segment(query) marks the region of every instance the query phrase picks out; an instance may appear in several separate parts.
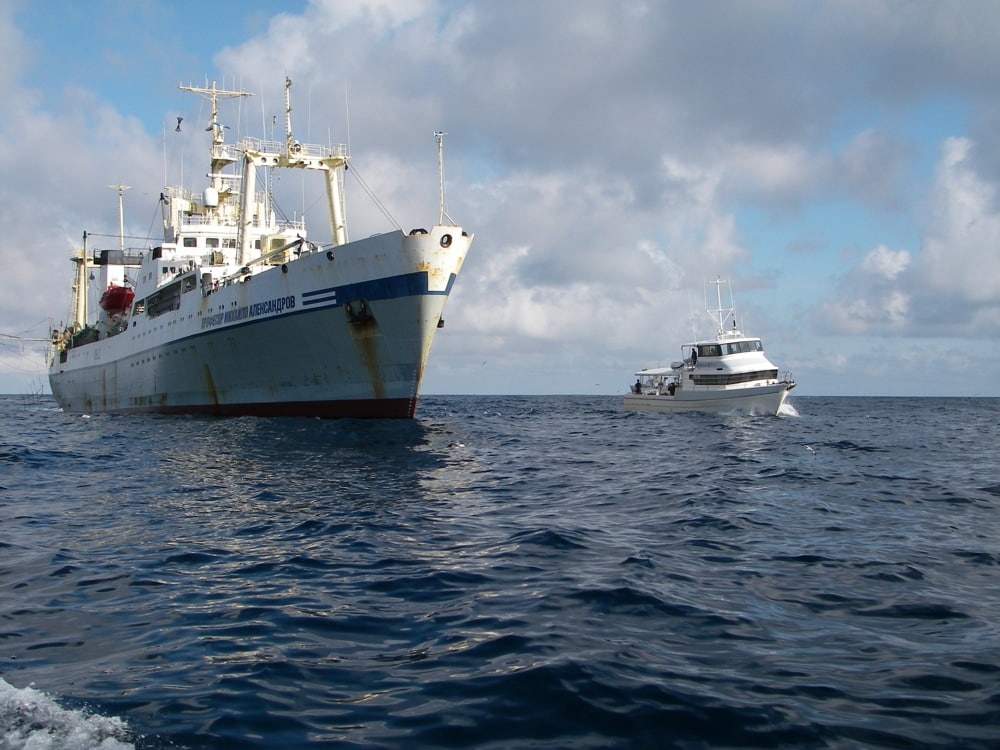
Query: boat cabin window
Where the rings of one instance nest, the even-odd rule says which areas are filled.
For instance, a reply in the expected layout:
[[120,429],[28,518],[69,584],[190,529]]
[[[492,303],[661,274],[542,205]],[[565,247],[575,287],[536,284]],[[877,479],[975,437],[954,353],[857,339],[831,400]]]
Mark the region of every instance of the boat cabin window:
[[164,313],[180,309],[181,281],[176,281],[149,295],[144,301],[147,311],[148,318],[154,318]]
[[197,247],[197,237],[183,237],[183,247]]
[[732,354],[759,351],[764,351],[760,340],[754,340],[752,341],[743,341],[726,344],[724,345],[728,354]]
[[206,247],[211,248],[219,248],[219,238],[211,237],[207,237],[205,243],[206,241]]
[[757,381],[776,381],[777,377],[777,369],[770,370],[730,374],[700,374],[691,376],[695,385],[708,386],[722,386],[735,385]]
[[722,355],[721,345],[717,344],[704,344],[697,347],[699,356],[704,357],[717,357]]

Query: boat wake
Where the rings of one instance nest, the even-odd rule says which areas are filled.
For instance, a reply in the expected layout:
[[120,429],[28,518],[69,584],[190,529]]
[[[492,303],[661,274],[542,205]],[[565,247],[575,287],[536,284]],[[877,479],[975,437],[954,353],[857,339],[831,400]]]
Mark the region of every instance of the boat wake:
[[0,677],[0,746],[7,750],[27,750],[35,748],[60,748],[64,750],[134,750],[135,746],[128,739],[129,731],[126,723],[118,718],[110,718],[77,710],[64,709],[45,694],[30,687],[17,689]]
[[777,413],[778,416],[795,417],[801,416],[795,407],[786,400],[781,406]]

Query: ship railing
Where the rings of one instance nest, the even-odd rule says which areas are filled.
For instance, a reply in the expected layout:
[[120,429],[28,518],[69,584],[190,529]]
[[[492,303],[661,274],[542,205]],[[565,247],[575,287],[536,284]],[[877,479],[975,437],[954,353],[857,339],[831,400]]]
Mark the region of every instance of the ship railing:
[[[207,226],[238,227],[240,222],[230,219],[215,218],[193,215],[184,217],[184,226]],[[274,224],[278,229],[291,229],[302,232],[306,229],[306,219],[285,219],[276,220]],[[252,227],[268,227],[269,223],[255,215],[248,225]]]
[[241,150],[237,144],[224,143],[212,145],[212,155],[213,159],[223,159],[233,161],[239,161],[241,154]]
[[222,216],[212,217],[207,217],[193,214],[184,216],[183,223],[186,225],[214,225],[228,227],[234,227],[239,226],[239,222],[234,218],[228,219]]
[[[347,144],[340,144],[322,145],[301,143],[294,141],[291,148],[291,155],[318,159],[334,157],[347,158]],[[266,140],[250,137],[244,137],[238,145],[240,151],[248,151],[275,154],[285,153],[287,144],[283,141]]]
[[280,229],[287,229],[294,230],[298,232],[304,232],[306,229],[306,223],[305,219],[294,219],[286,218],[275,221],[276,226]]
[[235,272],[214,281],[211,285],[203,282],[203,295],[207,295],[221,287],[236,283],[244,282],[254,275],[253,267],[279,263],[292,248],[296,248],[295,254],[302,255],[318,252],[319,248],[317,244],[300,237],[255,258],[249,261]]
[[[232,212],[219,210],[209,216],[191,213],[182,216],[182,224],[191,226],[214,225],[226,227],[234,227],[239,226],[238,216],[234,209]],[[173,187],[168,189],[172,199],[183,200],[195,205],[202,203],[203,193],[187,189]],[[305,218],[299,219],[284,218],[276,220],[275,224],[278,228],[295,230],[300,232],[306,230],[306,222]],[[268,226],[267,219],[259,216],[255,213],[249,225],[256,227]],[[269,199],[264,191],[257,191],[257,203],[264,203]]]

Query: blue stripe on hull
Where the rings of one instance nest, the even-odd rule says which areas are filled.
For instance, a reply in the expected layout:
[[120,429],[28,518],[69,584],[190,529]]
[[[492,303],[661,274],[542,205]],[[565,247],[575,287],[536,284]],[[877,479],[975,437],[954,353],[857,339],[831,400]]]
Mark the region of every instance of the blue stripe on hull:
[[430,291],[428,275],[426,271],[407,274],[309,291],[302,293],[303,307],[332,301],[339,305],[358,299],[373,301],[413,296],[432,295],[449,295],[456,278],[455,274],[450,275],[446,289],[442,291]]

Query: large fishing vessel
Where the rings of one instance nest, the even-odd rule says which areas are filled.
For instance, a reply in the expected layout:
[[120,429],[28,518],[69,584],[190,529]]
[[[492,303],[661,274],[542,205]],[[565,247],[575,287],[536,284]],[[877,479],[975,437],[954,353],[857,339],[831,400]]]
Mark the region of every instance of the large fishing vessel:
[[[219,117],[219,101],[250,95],[212,87],[179,87],[205,97],[211,104],[209,181],[200,193],[169,187],[160,196],[164,236],[138,250],[126,249],[122,212],[123,186],[118,186],[120,245],[115,249],[90,250],[87,232],[74,259],[76,270],[70,323],[53,331],[49,379],[54,398],[66,412],[146,412],[226,415],[413,418],[433,336],[445,324],[442,314],[473,237],[452,222],[445,211],[442,175],[439,224],[406,232],[398,230],[349,242],[345,220],[344,178],[349,156],[345,145],[321,146],[301,143],[291,135],[290,79],[285,81],[285,141],[246,138],[227,144]],[[310,171],[324,176],[331,240],[322,246],[307,239],[304,220],[280,218],[273,205],[269,177],[281,169]],[[436,133],[441,170],[442,133]],[[93,314],[87,311],[99,293]]]
[[778,367],[767,358],[760,338],[747,336],[738,329],[730,292],[730,307],[723,307],[721,288],[726,282],[716,278],[717,309],[707,311],[717,325],[716,337],[686,343],[681,346],[681,358],[667,367],[646,368],[635,373],[636,382],[624,397],[624,408],[636,411],[669,412],[693,411],[777,414],[796,383],[788,370],[779,377]]

